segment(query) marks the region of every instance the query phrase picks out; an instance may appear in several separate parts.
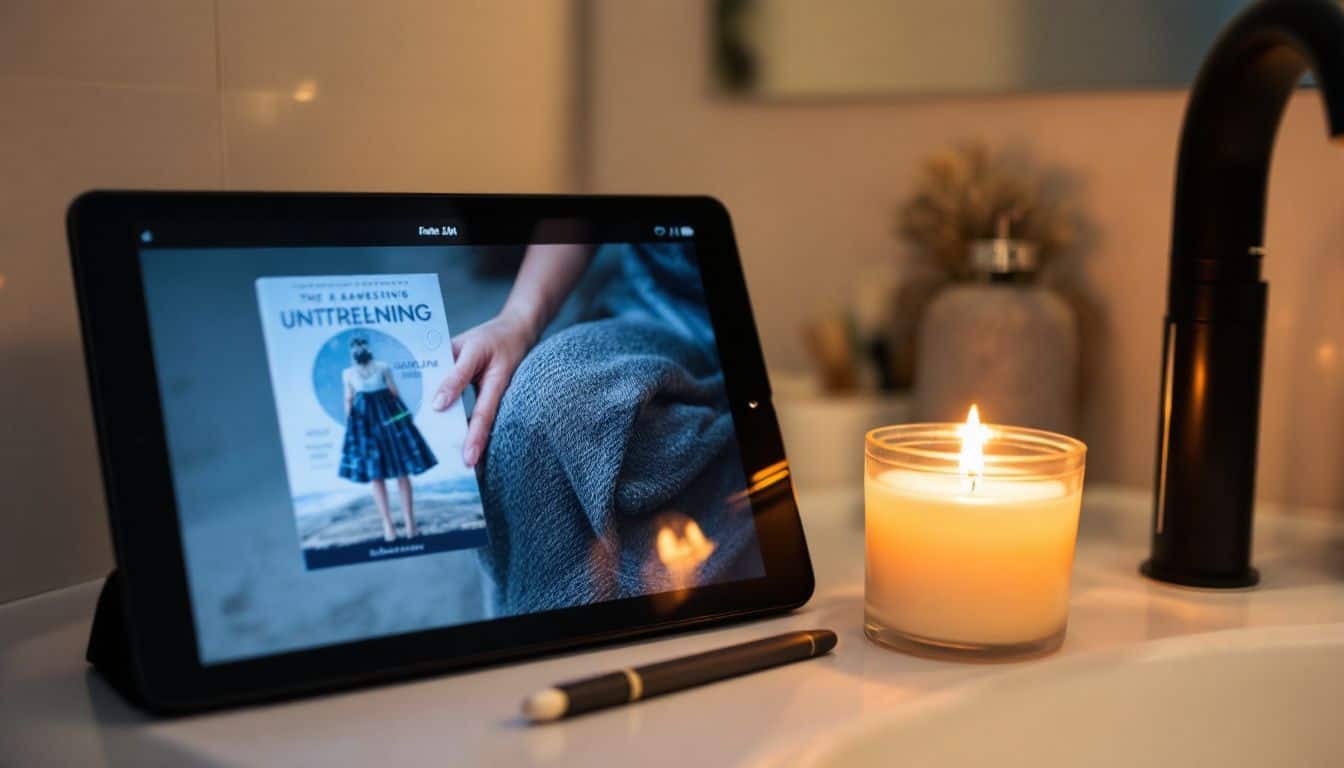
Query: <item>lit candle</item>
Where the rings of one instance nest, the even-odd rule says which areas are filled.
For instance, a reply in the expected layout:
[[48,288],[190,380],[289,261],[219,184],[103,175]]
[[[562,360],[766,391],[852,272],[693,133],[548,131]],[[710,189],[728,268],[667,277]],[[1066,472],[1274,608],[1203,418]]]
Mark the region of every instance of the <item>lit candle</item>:
[[1081,499],[1085,446],[1075,439],[1036,430],[981,425],[974,405],[965,424],[910,425],[877,429],[867,435],[865,494],[866,546],[865,628],[870,639],[913,650],[937,650],[985,655],[1016,655],[1050,651],[1061,643],[1067,622],[1070,578]]

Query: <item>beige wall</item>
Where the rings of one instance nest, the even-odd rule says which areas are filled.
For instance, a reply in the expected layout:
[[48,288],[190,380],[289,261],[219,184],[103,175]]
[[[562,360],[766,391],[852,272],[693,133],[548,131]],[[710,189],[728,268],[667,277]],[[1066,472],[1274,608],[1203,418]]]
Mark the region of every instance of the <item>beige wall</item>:
[[571,184],[572,18],[570,1],[354,0],[6,0],[0,3],[0,355],[0,561],[0,601],[96,577],[112,566],[63,227],[64,208],[75,194],[92,187],[474,191],[559,191]]
[[[1044,162],[1069,166],[1081,177],[1080,199],[1098,225],[1097,240],[1082,264],[1086,285],[1099,305],[1101,323],[1087,338],[1089,389],[1081,428],[1090,447],[1089,480],[1148,486],[1152,481],[1160,341],[1174,161],[1183,93],[1090,94],[961,99],[895,99],[873,103],[783,104],[732,102],[713,97],[707,73],[707,3],[595,0],[592,57],[591,184],[602,192],[706,192],[721,197],[732,211],[769,363],[783,369],[805,364],[797,330],[810,310],[845,300],[868,270],[900,253],[891,233],[894,207],[906,193],[920,158],[954,140],[971,137],[1025,145]],[[1344,474],[1338,471],[1344,434],[1344,271],[1339,252],[1344,223],[1344,153],[1326,144],[1322,114],[1314,91],[1295,97],[1282,129],[1271,183],[1267,271],[1271,293],[1261,441],[1259,485],[1265,497],[1344,508]]]
[[[64,207],[73,194],[90,187],[398,189],[448,191],[559,191],[586,173],[595,192],[707,192],[725,199],[733,213],[770,364],[785,370],[805,364],[796,329],[812,309],[846,300],[864,274],[900,251],[890,234],[893,213],[921,157],[953,140],[972,136],[1025,144],[1043,161],[1073,167],[1083,183],[1080,196],[1100,228],[1083,265],[1084,281],[1101,308],[1101,322],[1088,339],[1090,387],[1083,423],[1091,481],[1151,483],[1160,329],[1173,162],[1183,94],[1164,93],[914,100],[818,105],[727,102],[710,95],[704,2],[593,0],[587,152],[572,152],[574,75],[571,0],[341,2],[337,0],[9,0],[0,4],[0,357],[0,486],[0,601],[97,576],[111,564],[62,225]],[[1289,109],[1272,177],[1267,270],[1272,287],[1260,468],[1261,490],[1271,498],[1344,507],[1344,478],[1336,471],[1344,440],[1344,261],[1336,255],[1343,232],[1344,155],[1327,147],[1315,93],[1303,93]]]

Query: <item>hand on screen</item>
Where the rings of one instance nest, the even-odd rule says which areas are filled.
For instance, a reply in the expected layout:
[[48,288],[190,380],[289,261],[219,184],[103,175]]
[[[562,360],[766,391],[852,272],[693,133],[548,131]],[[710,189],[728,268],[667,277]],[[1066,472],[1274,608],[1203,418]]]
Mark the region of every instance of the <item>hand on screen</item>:
[[463,460],[468,467],[474,467],[483,453],[504,392],[522,359],[536,342],[545,326],[553,317],[588,264],[589,249],[586,245],[563,244],[534,244],[528,246],[504,308],[495,318],[469,330],[454,339],[455,371],[440,385],[432,404],[437,411],[447,410],[472,381],[477,384],[477,396],[463,449]]
[[445,410],[458,400],[469,384],[476,382],[477,395],[463,448],[463,460],[467,467],[474,467],[482,455],[504,393],[515,371],[537,339],[532,324],[506,312],[457,336],[453,341],[453,350],[456,361],[455,369],[439,386],[431,406],[438,411]]

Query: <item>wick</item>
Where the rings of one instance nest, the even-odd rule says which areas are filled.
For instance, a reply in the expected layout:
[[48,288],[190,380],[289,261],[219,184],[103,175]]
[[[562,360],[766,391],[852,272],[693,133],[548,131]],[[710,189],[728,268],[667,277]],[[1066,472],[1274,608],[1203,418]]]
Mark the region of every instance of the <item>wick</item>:
[[976,491],[978,482],[978,475],[974,473],[967,473],[962,476],[961,480],[963,492],[969,495],[974,495]]

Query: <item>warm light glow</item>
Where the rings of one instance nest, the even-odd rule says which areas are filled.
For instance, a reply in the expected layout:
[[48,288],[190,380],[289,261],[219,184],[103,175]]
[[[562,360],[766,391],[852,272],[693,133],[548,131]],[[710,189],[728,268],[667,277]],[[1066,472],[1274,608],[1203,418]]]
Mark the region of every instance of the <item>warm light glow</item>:
[[680,536],[672,526],[665,525],[660,530],[656,539],[656,547],[659,560],[670,569],[682,571],[697,567],[706,560],[716,547],[706,538],[702,530],[694,520],[688,520]]
[[293,98],[296,102],[305,103],[313,101],[316,97],[317,93],[317,84],[312,80],[304,80],[297,85],[293,93]]
[[973,404],[970,408],[966,423],[957,428],[957,433],[961,437],[962,443],[959,459],[959,467],[964,487],[970,492],[974,492],[977,480],[984,474],[984,446],[992,434],[989,428],[981,424],[977,406]]
[[1321,369],[1329,371],[1334,369],[1339,357],[1339,352],[1338,348],[1334,342],[1328,340],[1322,342],[1317,346],[1316,353],[1316,362]]
[[787,461],[779,461],[752,474],[749,485],[740,491],[732,494],[726,498],[726,503],[730,505],[739,505],[747,502],[751,495],[759,493],[773,486],[787,478],[790,474],[789,466]]
[[788,466],[787,461],[781,460],[753,473],[750,479],[752,483],[757,483],[772,478],[782,473],[787,476],[788,470]]

